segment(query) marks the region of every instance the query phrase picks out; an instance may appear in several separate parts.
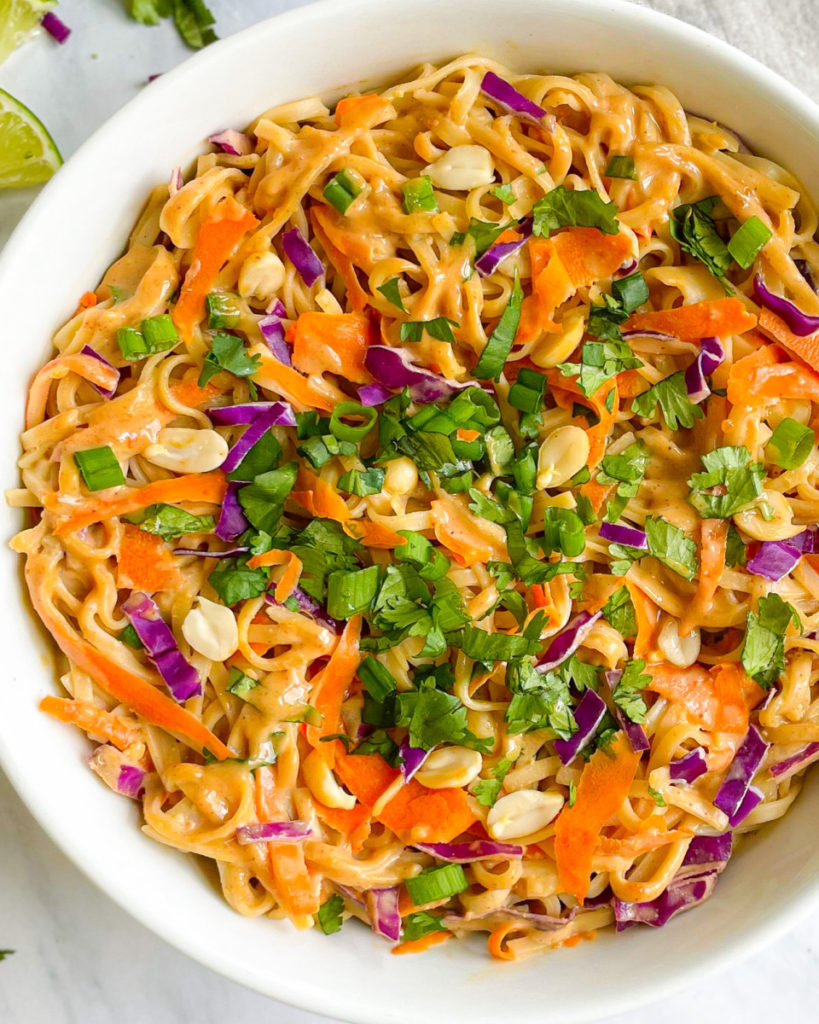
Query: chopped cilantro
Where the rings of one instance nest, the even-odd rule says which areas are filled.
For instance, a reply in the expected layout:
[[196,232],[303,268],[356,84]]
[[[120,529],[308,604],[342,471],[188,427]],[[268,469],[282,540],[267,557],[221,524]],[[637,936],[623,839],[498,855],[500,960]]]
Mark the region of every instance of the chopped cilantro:
[[569,190],[561,185],[552,190],[535,203],[533,210],[534,219],[533,232],[536,236],[547,236],[562,227],[573,226],[596,228],[606,234],[619,234],[619,225],[617,219],[618,208],[614,202],[605,202],[595,190]]
[[681,426],[687,429],[692,427],[695,421],[704,415],[700,406],[691,402],[687,390],[684,371],[679,371],[655,384],[639,395],[635,396],[632,402],[632,410],[635,415],[649,417],[653,415],[658,402],[666,423],[670,430],[676,431]]
[[[706,472],[693,474],[687,483],[691,489],[688,500],[703,518],[728,518],[752,504],[762,496],[762,483],[765,473],[763,463],[751,462],[749,450],[743,446],[734,447],[724,446],[713,450],[701,457]],[[713,493],[716,487],[722,493]]]
[[767,689],[778,679],[784,668],[784,651],[785,633],[789,623],[793,622],[796,627],[801,629],[801,622],[795,608],[776,594],[770,594],[759,599],[757,612],[749,611],[747,615],[746,633],[741,656],[743,668],[762,688]]

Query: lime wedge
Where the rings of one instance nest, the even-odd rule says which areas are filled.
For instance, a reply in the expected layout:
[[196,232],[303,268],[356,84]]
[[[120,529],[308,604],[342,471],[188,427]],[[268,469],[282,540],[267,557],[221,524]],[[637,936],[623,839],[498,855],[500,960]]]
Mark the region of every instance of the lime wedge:
[[27,39],[39,26],[43,14],[54,7],[53,0],[0,0],[0,62]]
[[36,185],[49,179],[62,162],[58,148],[44,126],[30,110],[8,93],[0,89],[0,189]]

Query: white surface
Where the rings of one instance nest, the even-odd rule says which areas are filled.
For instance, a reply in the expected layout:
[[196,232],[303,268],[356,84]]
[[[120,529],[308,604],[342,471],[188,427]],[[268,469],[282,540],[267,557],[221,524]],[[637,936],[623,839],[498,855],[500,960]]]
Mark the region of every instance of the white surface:
[[[150,936],[87,883],[50,844],[4,784],[0,790],[0,818],[6,826],[0,834],[0,944],[20,951],[0,967],[0,1020],[13,1024],[71,1024],[74,1020],[89,1024],[116,1019],[121,1024],[223,1021],[228,1014],[238,1024],[268,1016],[294,1023],[316,1019],[246,992],[195,965]],[[169,28],[147,30],[126,23],[115,0],[64,0],[63,14],[76,30],[69,46],[56,52],[45,39],[17,55],[0,70],[0,83],[39,110],[67,154],[102,120],[129,98],[148,73],[166,68],[185,55]],[[809,950],[819,931],[805,927],[763,955],[717,979],[698,984],[695,992],[669,1000],[658,1007],[628,1014],[628,1021],[681,1021],[693,1012],[703,1021],[770,1020],[807,1021],[813,1017],[815,959]],[[806,59],[796,66],[785,52],[785,34],[762,2],[728,3],[719,6],[722,31],[737,43],[755,38],[766,50],[757,54],[797,76],[804,88],[809,73],[816,95],[816,70],[809,61],[809,7],[783,1],[776,5],[779,19],[787,19],[794,47],[798,40]],[[212,0],[223,34],[286,6],[249,0],[232,4]],[[634,955],[630,969],[635,980],[654,970],[644,942],[631,945]],[[23,197],[1,197],[0,229],[10,225]],[[704,5],[678,4],[678,11],[702,23],[708,14]],[[149,133],[140,141],[151,148]],[[115,163],[120,150],[109,155]]]

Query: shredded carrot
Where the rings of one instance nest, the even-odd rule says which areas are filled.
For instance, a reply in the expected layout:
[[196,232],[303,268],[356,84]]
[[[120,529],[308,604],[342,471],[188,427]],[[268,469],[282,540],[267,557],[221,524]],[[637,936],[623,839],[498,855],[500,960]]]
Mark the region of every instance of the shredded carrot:
[[359,644],[362,622],[362,615],[354,615],[347,623],[328,662],[313,679],[310,702],[322,716],[321,726],[306,725],[305,732],[306,740],[313,747],[319,749],[325,761],[332,765],[337,744],[331,742],[321,742],[322,738],[341,732],[341,710],[343,702],[353,681],[360,662]]
[[77,309],[77,313],[81,312],[93,307],[98,304],[98,298],[94,291],[86,291],[80,298]]
[[168,546],[157,536],[125,523],[117,560],[118,586],[151,593],[178,588],[183,584],[183,577]]
[[27,429],[44,418],[46,405],[52,382],[61,379],[71,372],[107,391],[115,389],[119,381],[119,373],[115,368],[87,354],[75,353],[59,356],[45,364],[36,374],[29,389],[25,415],[25,422]]
[[291,595],[297,584],[302,570],[302,560],[293,552],[288,550],[272,549],[264,553],[254,556],[248,560],[247,565],[252,569],[282,564],[286,564],[286,570],[277,584],[274,593],[275,600],[281,604]]
[[683,830],[664,830],[652,829],[621,838],[615,838],[602,835],[598,837],[595,853],[605,857],[612,857],[633,858],[674,842],[690,838],[691,832]]
[[759,314],[759,329],[784,346],[788,351],[801,359],[814,370],[819,371],[819,332],[806,336],[799,336],[790,331],[782,319],[768,309],[762,308]]
[[728,527],[727,520],[706,519],[701,521],[700,534],[700,562],[698,586],[692,601],[687,604],[679,626],[680,636],[686,636],[697,626],[701,624],[715,594],[726,563],[726,546]]
[[735,298],[715,299],[663,310],[632,314],[624,326],[624,330],[650,330],[670,334],[687,341],[698,340],[709,336],[724,337],[741,334],[756,326],[757,320],[753,314],[749,313],[740,299]]
[[660,610],[637,585],[626,577],[625,583],[633,604],[637,626],[637,632],[634,645],[634,658],[651,660],[655,656],[656,648],[657,631],[660,617]]
[[616,485],[611,485],[603,484],[592,478],[580,486],[579,493],[588,499],[596,516],[615,490]]
[[220,504],[224,497],[226,486],[224,474],[218,470],[202,474],[192,474],[155,481],[142,487],[122,488],[119,493],[107,500],[93,499],[72,505],[73,514],[57,525],[54,532],[58,535],[73,533],[94,523],[129,514],[156,503],[202,502]]
[[360,851],[369,835],[371,818],[369,809],[359,802],[352,809],[332,808],[328,807],[314,798],[313,802],[319,817],[330,827],[341,833],[349,839],[352,852],[356,853]]
[[743,359],[733,366],[729,372],[727,396],[732,405],[751,406],[782,399],[807,399],[819,403],[819,374],[809,367],[793,361],[773,363],[757,359],[751,366]]
[[625,370],[617,375],[617,381],[618,391],[621,398],[632,398],[643,392],[646,388],[647,383],[637,370]]
[[299,467],[296,483],[297,490],[291,491],[291,497],[306,508],[313,515],[343,523],[350,519],[350,513],[344,500],[328,482],[303,466]]
[[569,277],[574,288],[587,287],[614,274],[631,253],[631,242],[627,234],[607,235],[595,228],[572,227],[560,232],[551,238],[555,250]]
[[392,108],[390,103],[378,94],[367,94],[359,97],[347,97],[338,101],[335,110],[335,117],[339,128],[348,129],[362,128],[367,129],[386,119]]
[[[590,470],[595,469],[602,460],[605,454],[608,436],[619,412],[619,396],[617,382],[614,378],[602,385],[591,397],[595,405],[595,410],[599,418],[597,423],[586,431],[590,446],[590,450],[587,465]],[[610,400],[611,410],[606,404],[610,394],[614,396]]]
[[507,961],[516,960],[516,955],[509,947],[504,945],[507,936],[522,929],[520,922],[510,921],[502,924],[491,931],[487,940],[487,947],[490,954],[496,959]]
[[[348,300],[354,312],[362,312],[369,303],[370,295],[362,288],[355,270],[354,262],[342,247],[337,246],[330,236],[332,231],[325,229],[325,218],[329,219],[330,212],[326,207],[314,206],[308,211],[314,231],[323,248],[328,260],[343,279]],[[359,233],[351,233],[354,238],[361,237]]]
[[360,541],[367,547],[388,550],[405,545],[407,540],[390,527],[367,520],[360,519],[358,520],[349,520],[344,526],[345,533],[349,536]]
[[192,407],[197,407],[202,405],[207,401],[221,393],[220,388],[213,382],[209,382],[204,388],[198,385],[196,377],[191,376],[175,382],[170,389],[173,398],[180,403]]
[[[306,864],[302,847],[298,844],[267,844],[268,861],[280,902],[288,914],[295,917],[316,914],[320,905],[320,875],[311,873]],[[256,812],[260,822],[279,820],[283,817],[276,792],[272,769],[268,766],[262,766],[255,771],[256,787]]]
[[550,603],[545,592],[544,586],[540,584],[532,584],[530,589],[532,594],[533,602],[535,608],[544,608]]
[[622,731],[616,735],[611,744],[610,751],[597,750],[583,768],[577,788],[577,797],[573,806],[565,805],[555,823],[555,853],[560,891],[573,894],[582,903],[589,888],[593,856],[602,828],[620,808],[626,798],[637,771],[640,755],[633,752]]
[[[382,808],[376,818],[406,842],[450,842],[470,827],[476,819],[464,790],[453,788],[429,790],[413,778]],[[385,790],[393,783],[400,773],[392,768],[378,755],[347,755],[340,744],[336,742],[336,757],[335,770],[346,787],[365,806],[372,808]]]
[[250,350],[252,355],[258,355],[260,359],[259,368],[253,376],[254,381],[262,387],[275,391],[300,409],[316,409],[330,413],[337,401],[345,400],[347,396],[330,385],[304,376],[291,367],[282,363],[259,345]]
[[367,348],[378,340],[371,321],[364,314],[355,312],[338,314],[308,311],[301,314],[288,330],[287,337],[293,345],[292,361],[295,368],[306,374],[319,374],[331,372],[356,383],[367,383],[372,379],[364,364]]
[[40,702],[40,710],[65,723],[72,724],[92,735],[105,740],[124,751],[135,739],[134,725],[122,718],[96,706],[89,702],[46,696]]
[[398,944],[391,949],[392,955],[400,955],[424,952],[431,948],[444,942],[453,937],[453,933],[448,931],[438,930],[414,940]]
[[502,538],[502,530],[496,525],[482,520],[478,521],[469,512],[464,503],[452,497],[447,496],[433,500],[430,505],[433,522],[433,530],[438,541],[450,551],[459,565],[466,567],[491,560],[508,561],[505,542]]
[[245,235],[259,223],[252,213],[230,196],[220,202],[211,217],[203,222],[199,229],[191,255],[190,265],[180,290],[179,297],[173,312],[173,321],[184,341],[190,341],[195,326],[204,317],[206,296],[212,288],[218,274]]
[[474,429],[458,428],[456,432],[456,436],[458,440],[468,443],[475,440],[480,436],[480,432]]

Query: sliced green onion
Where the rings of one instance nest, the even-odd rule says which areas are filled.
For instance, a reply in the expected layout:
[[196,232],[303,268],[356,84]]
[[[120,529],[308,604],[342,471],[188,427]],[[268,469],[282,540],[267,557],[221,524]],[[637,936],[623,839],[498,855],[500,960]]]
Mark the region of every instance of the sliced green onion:
[[425,175],[419,178],[410,180],[402,184],[403,203],[406,214],[411,214],[416,211],[437,212],[438,208],[430,177]]
[[452,435],[451,440],[452,447],[456,456],[461,459],[473,462],[482,457],[485,451],[485,443],[482,436],[470,441],[461,440]]
[[633,158],[626,155],[614,155],[610,157],[608,164],[604,173],[606,177],[636,180],[637,176]]
[[363,190],[363,184],[358,182],[351,171],[344,169],[328,181],[323,191],[324,198],[334,206],[341,214],[345,214],[350,206]]
[[125,480],[121,467],[112,449],[108,445],[96,448],[74,452],[74,459],[85,484],[89,491],[96,491],[124,484]]
[[649,292],[647,284],[641,272],[636,271],[628,276],[612,282],[611,288],[612,294],[626,313],[630,313],[649,300]]
[[576,511],[551,506],[544,510],[544,536],[542,542],[544,550],[547,554],[557,551],[570,558],[575,558],[583,552],[586,543],[584,522]]
[[178,343],[179,337],[171,316],[167,314],[163,314],[142,320],[141,331],[150,353],[156,353],[168,350]]
[[[341,441],[359,442],[363,439],[375,423],[379,413],[375,407],[367,407],[357,402],[349,401],[338,403],[334,408],[330,418],[329,427],[332,434]],[[343,422],[341,416],[351,416],[360,417],[365,421],[358,425],[351,425]]]
[[129,623],[118,635],[119,640],[135,650],[143,649],[144,646],[132,624]]
[[508,397],[509,405],[514,408],[526,413],[534,413],[539,411],[543,404],[543,394],[542,390],[534,390],[516,381],[509,390]]
[[523,294],[516,269],[511,297],[494,331],[488,340],[473,372],[474,376],[481,379],[499,379],[511,350],[520,320]]
[[227,688],[228,692],[246,702],[249,693],[260,685],[259,681],[254,679],[235,667],[231,667],[229,671],[229,684]]
[[233,297],[226,293],[218,292],[211,292],[206,297],[206,306],[209,328],[213,329],[228,328],[235,328],[239,321],[241,313],[240,309]]
[[117,343],[123,356],[127,360],[138,360],[150,354],[146,340],[139,331],[131,327],[122,327],[117,330],[116,337]]
[[408,562],[414,564],[418,567],[418,574],[423,578],[429,580],[436,580],[445,577],[451,565],[450,560],[424,536],[416,532],[403,530],[398,532],[401,537],[405,538],[406,544],[394,548],[395,559],[400,562]]
[[316,436],[311,436],[297,446],[298,453],[308,459],[312,466],[317,469],[321,468],[332,456],[323,438]]
[[766,446],[766,452],[773,463],[787,470],[793,470],[803,465],[810,455],[816,442],[814,432],[811,428],[800,423],[794,419],[789,417],[784,419],[777,425]]
[[734,260],[744,269],[748,269],[753,263],[759,252],[772,236],[772,231],[755,215],[744,221],[733,235],[727,245],[728,251]]
[[331,573],[328,579],[327,606],[330,617],[342,620],[349,619],[353,614],[368,610],[378,591],[380,573],[379,566],[374,565],[363,569],[350,571],[338,571]]
[[400,292],[400,285],[401,279],[399,276],[395,276],[376,288],[388,301],[402,311],[406,312]]
[[386,698],[397,690],[397,683],[394,677],[384,665],[369,654],[361,663],[357,671],[357,675],[363,685],[372,698],[379,703],[383,703]]
[[459,864],[448,864],[438,868],[429,869],[414,877],[405,880],[406,888],[416,907],[446,899],[467,889],[469,885],[463,867]]
[[339,478],[337,485],[339,489],[361,497],[380,493],[383,488],[385,473],[384,469],[373,467],[363,471],[354,469],[346,473]]

